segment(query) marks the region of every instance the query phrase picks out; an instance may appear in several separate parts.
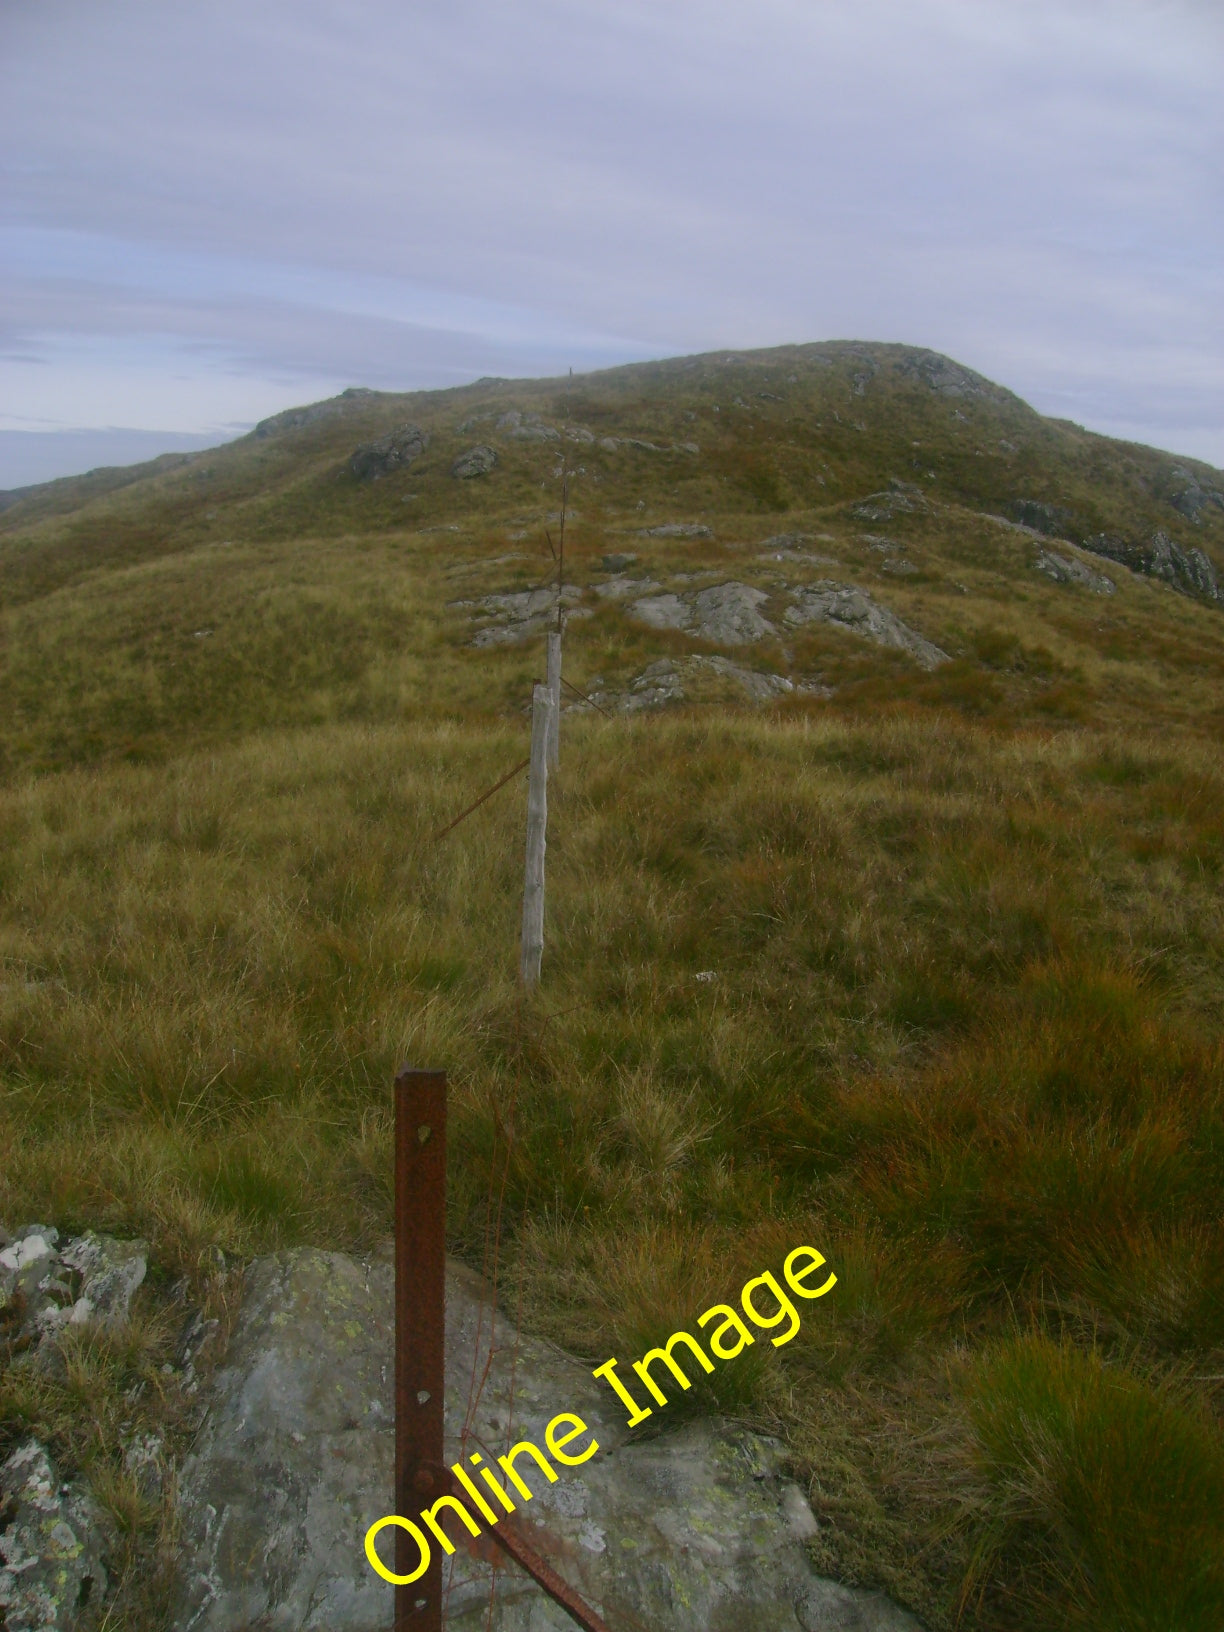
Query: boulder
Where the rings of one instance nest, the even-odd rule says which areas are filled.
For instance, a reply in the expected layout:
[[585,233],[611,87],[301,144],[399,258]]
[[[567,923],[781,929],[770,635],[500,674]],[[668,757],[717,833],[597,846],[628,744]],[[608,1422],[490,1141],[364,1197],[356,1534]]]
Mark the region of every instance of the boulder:
[[[447,1273],[446,1457],[449,1464],[474,1445],[490,1458],[524,1437],[543,1446],[545,1425],[560,1412],[576,1412],[598,1441],[597,1456],[546,1484],[513,1517],[533,1545],[608,1622],[692,1632],[921,1632],[916,1621],[882,1596],[839,1587],[815,1575],[805,1545],[818,1527],[800,1488],[787,1477],[785,1452],[775,1441],[733,1425],[699,1420],[636,1442],[625,1432],[623,1410],[589,1370],[545,1342],[515,1334],[481,1302],[475,1278],[455,1265]],[[173,1632],[241,1632],[256,1625],[274,1632],[381,1632],[392,1623],[393,1591],[367,1564],[362,1546],[367,1527],[392,1510],[393,1278],[388,1262],[361,1262],[337,1253],[299,1250],[257,1260],[247,1269],[245,1296],[196,1447],[180,1473],[182,1570]],[[485,1538],[476,1557],[461,1549],[447,1563],[450,1632],[571,1632],[573,1622],[515,1565],[505,1564]],[[473,1377],[486,1380],[470,1415],[466,1448],[460,1438]]]
[[373,481],[408,466],[426,450],[430,436],[419,427],[411,424],[404,424],[382,438],[360,445],[350,457],[349,468],[354,477],[362,481]]
[[482,476],[491,472],[497,464],[497,454],[493,448],[484,444],[477,444],[458,455],[452,464],[451,475],[460,479],[470,479]]

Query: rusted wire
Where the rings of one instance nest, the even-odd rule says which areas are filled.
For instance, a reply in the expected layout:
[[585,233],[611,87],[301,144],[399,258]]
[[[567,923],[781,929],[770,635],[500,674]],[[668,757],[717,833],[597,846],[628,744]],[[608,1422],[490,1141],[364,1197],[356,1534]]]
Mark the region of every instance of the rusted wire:
[[432,842],[438,842],[495,793],[515,776],[528,767],[530,763],[530,756],[516,766],[461,813],[449,824],[433,836]]

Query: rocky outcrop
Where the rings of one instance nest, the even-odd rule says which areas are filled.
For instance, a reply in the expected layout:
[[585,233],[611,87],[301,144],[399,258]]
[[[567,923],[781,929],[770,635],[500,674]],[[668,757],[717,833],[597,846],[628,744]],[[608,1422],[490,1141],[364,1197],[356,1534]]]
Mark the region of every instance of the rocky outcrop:
[[[255,1626],[310,1632],[379,1632],[391,1624],[393,1589],[374,1574],[362,1553],[365,1529],[392,1508],[392,1273],[386,1262],[362,1263],[336,1253],[297,1251],[257,1260],[247,1270],[245,1298],[196,1448],[181,1472],[182,1572],[174,1632],[241,1632]],[[562,1410],[577,1412],[599,1443],[596,1458],[544,1485],[510,1522],[522,1523],[532,1544],[610,1622],[694,1632],[920,1632],[914,1620],[880,1595],[845,1589],[814,1575],[805,1546],[817,1525],[800,1488],[786,1477],[784,1451],[774,1441],[731,1425],[697,1422],[642,1442],[629,1439],[617,1404],[584,1367],[542,1341],[515,1335],[480,1304],[474,1279],[452,1266],[447,1280],[446,1460],[456,1461],[472,1377],[488,1376],[470,1419],[469,1444],[497,1454],[522,1437],[543,1444],[545,1423]],[[449,1562],[448,1626],[454,1632],[569,1632],[572,1623],[516,1565],[498,1569],[490,1619],[491,1564],[460,1549]]]
[[853,514],[860,519],[872,521],[890,520],[899,514],[911,513],[927,508],[925,496],[915,485],[893,480],[887,490],[871,494],[853,506]]
[[34,1439],[24,1441],[0,1466],[0,1625],[11,1632],[70,1632],[85,1607],[96,1607],[104,1598],[109,1584],[102,1555],[114,1538],[91,1494],[78,1482],[64,1483],[45,1448]]
[[931,669],[948,660],[947,654],[910,628],[865,592],[855,587],[825,580],[795,591],[795,600],[785,613],[786,622],[795,626],[824,622],[840,627],[882,646],[906,651],[924,668]]
[[473,479],[490,473],[497,465],[497,452],[486,444],[477,444],[458,455],[452,464],[451,471],[452,476],[461,479]]
[[711,680],[729,682],[752,702],[763,703],[788,695],[830,697],[833,691],[816,679],[802,678],[795,680],[776,673],[749,669],[718,655],[695,654],[677,659],[660,659],[651,663],[620,692],[605,688],[601,678],[591,682],[587,700],[567,705],[567,712],[589,712],[593,707],[624,713],[635,713],[692,700],[693,688]]
[[1065,507],[1033,499],[1017,498],[1007,506],[1007,515],[1009,519],[1044,536],[1065,537],[1072,518],[1072,512]]
[[[81,1481],[63,1482],[45,1447],[33,1438],[17,1446],[0,1468],[0,1624],[9,1632],[54,1632],[74,1626],[83,1606],[100,1602],[108,1587],[103,1558],[114,1539],[101,1511]],[[15,1366],[54,1371],[64,1366],[55,1338],[68,1327],[118,1328],[127,1318],[133,1296],[145,1278],[148,1251],[144,1242],[119,1240],[90,1232],[61,1245],[57,1229],[32,1223],[10,1237],[0,1230],[0,1334]]]
[[251,434],[258,439],[305,428],[334,419],[346,417],[368,406],[383,394],[368,388],[353,387],[345,390],[336,397],[303,407],[286,410],[259,422]]
[[426,450],[430,436],[419,427],[411,424],[404,424],[382,438],[360,445],[350,457],[349,468],[352,475],[362,481],[376,480],[408,466]]
[[[473,600],[458,600],[447,603],[450,608],[469,611],[476,620],[483,623],[471,639],[474,646],[485,647],[518,643],[556,624],[558,592],[554,585],[522,591],[490,594]],[[560,599],[567,618],[591,616],[586,609],[574,609],[574,603],[581,598],[582,591],[575,585],[567,584],[561,587]]]
[[36,1358],[49,1363],[54,1335],[65,1327],[92,1324],[113,1328],[127,1319],[132,1297],[145,1278],[148,1246],[143,1241],[123,1241],[89,1232],[60,1246],[58,1231],[48,1226],[28,1225],[0,1250],[0,1310],[15,1346],[34,1348]]
[[664,538],[695,539],[713,539],[713,530],[707,524],[693,523],[668,523],[638,530],[643,536]]
[[1192,472],[1180,466],[1174,466],[1170,473],[1171,480],[1177,485],[1169,501],[1178,512],[1196,525],[1200,525],[1204,513],[1214,508],[1224,511],[1224,492],[1203,482]]
[[1008,395],[987,379],[944,356],[930,351],[910,351],[907,347],[907,353],[897,364],[900,372],[944,397],[1004,397]]
[[1060,584],[1077,585],[1097,594],[1112,595],[1116,586],[1108,576],[1089,567],[1074,557],[1061,555],[1042,548],[1033,564],[1036,569]]
[[632,607],[633,617],[651,627],[679,629],[716,644],[729,645],[746,644],[776,633],[775,626],[762,616],[757,608],[769,598],[762,590],[737,582],[728,582],[682,597],[672,593],[637,600]]
[[1218,604],[1222,597],[1214,564],[1200,548],[1182,546],[1161,528],[1147,543],[1136,543],[1105,533],[1093,535],[1082,542],[1085,549],[1118,562],[1136,572],[1164,582],[1182,594]]

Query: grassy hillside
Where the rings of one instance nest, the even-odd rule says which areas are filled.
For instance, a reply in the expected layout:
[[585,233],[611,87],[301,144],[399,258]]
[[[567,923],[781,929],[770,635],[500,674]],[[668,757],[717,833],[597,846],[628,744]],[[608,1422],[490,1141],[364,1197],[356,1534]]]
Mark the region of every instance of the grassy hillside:
[[[1224,1109],[1221,869],[1224,864],[1224,609],[1085,545],[1144,551],[1155,534],[1224,568],[1224,477],[1206,467],[1043,419],[1010,394],[926,352],[849,343],[680,360],[558,382],[495,382],[414,397],[355,392],[108,491],[50,483],[0,513],[0,1149],[0,1218],[141,1230],[153,1240],[162,1280],[287,1241],[362,1247],[390,1229],[389,1081],[402,1058],[452,1071],[451,1245],[479,1260],[490,1184],[505,1169],[505,1253],[529,1323],[592,1359],[641,1351],[803,1239],[824,1249],[840,1279],[788,1348],[731,1364],[669,1408],[747,1412],[788,1436],[824,1521],[817,1551],[829,1574],[883,1584],[936,1627],[1214,1629],[1224,1620]],[[441,842],[433,834],[525,754],[530,680],[543,669],[543,634],[498,643],[509,597],[552,577],[563,455],[569,462],[566,676],[608,708],[567,713],[550,810],[545,979],[529,998],[515,986],[524,789],[511,784]],[[157,1526],[118,1471],[126,1388],[157,1369],[157,1285],[144,1346],[75,1355],[66,1382],[35,1381],[14,1365],[0,1384],[0,1434],[38,1427],[103,1481],[140,1554]],[[606,584],[623,575],[680,598],[731,581],[755,592],[771,630],[738,647],[642,621]],[[830,622],[788,622],[786,610],[830,581],[866,595],[948,656],[933,668]],[[408,422],[430,439],[407,467],[363,480],[349,458]],[[622,713],[645,670],[667,661],[686,678],[685,702]],[[797,683],[777,702],[754,706],[734,676],[700,656]],[[456,478],[455,458],[479,443],[498,455],[488,475]],[[1051,554],[1084,570],[1065,582],[1038,568]]]

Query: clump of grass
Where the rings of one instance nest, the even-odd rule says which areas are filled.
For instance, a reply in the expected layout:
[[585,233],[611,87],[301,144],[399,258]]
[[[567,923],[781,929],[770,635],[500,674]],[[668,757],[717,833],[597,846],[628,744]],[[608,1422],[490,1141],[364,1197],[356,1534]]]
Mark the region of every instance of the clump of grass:
[[990,1489],[989,1517],[979,1541],[962,1602],[971,1602],[996,1554],[1011,1549],[1042,1585],[1029,1593],[1029,1625],[1117,1629],[1126,1632],[1210,1632],[1224,1623],[1224,1435],[1204,1411],[1173,1390],[1106,1364],[1100,1355],[1056,1343],[1040,1333],[1013,1339],[981,1354],[968,1375],[966,1388],[978,1459]]

